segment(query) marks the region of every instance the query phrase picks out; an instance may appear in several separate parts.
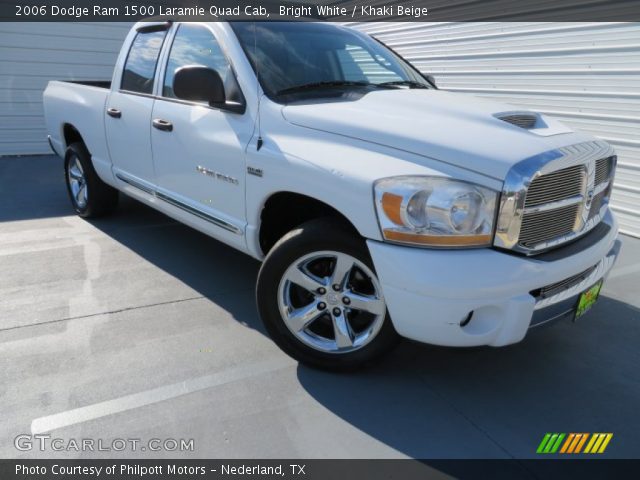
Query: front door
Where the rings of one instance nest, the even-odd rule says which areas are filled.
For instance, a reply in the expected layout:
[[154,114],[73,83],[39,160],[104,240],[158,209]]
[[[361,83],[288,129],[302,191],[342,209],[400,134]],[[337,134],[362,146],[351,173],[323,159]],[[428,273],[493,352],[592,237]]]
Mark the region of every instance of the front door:
[[245,168],[244,151],[253,133],[253,123],[249,115],[236,113],[210,107],[207,103],[188,102],[177,99],[173,91],[173,80],[175,72],[178,68],[189,65],[200,65],[216,70],[224,81],[228,101],[242,101],[242,96],[232,68],[219,45],[213,32],[208,26],[200,24],[181,24],[176,32],[167,61],[159,97],[153,106],[151,140],[159,197],[213,225],[213,233],[220,229],[237,233],[240,240],[245,224]]

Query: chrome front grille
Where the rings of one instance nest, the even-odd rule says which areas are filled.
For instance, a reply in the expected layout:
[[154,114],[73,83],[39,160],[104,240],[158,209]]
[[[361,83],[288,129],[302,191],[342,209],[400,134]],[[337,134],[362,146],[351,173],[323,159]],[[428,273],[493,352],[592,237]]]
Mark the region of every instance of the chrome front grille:
[[530,292],[535,299],[544,299],[552,297],[578,284],[588,277],[596,269],[597,265],[594,266],[584,271],[560,281]]
[[539,244],[546,241],[550,238],[556,238],[568,234],[574,230],[577,216],[579,212],[579,206],[575,204],[552,210],[524,214],[522,224],[519,241],[522,246],[529,249],[534,248]]
[[582,235],[597,225],[606,211],[616,159],[610,146],[604,142],[597,141],[568,147],[543,154],[515,165],[508,174],[501,200],[495,239],[496,246],[533,254],[561,245]]
[[592,202],[588,217],[588,220],[595,218],[599,213],[604,203],[608,201],[609,189],[607,189],[595,195]]
[[585,178],[585,170],[584,165],[577,165],[575,166],[566,168],[535,178],[528,189],[525,202],[525,208],[546,204],[573,196],[582,194]]
[[597,185],[602,184],[608,180],[611,175],[613,164],[613,159],[608,158],[596,160],[595,183]]

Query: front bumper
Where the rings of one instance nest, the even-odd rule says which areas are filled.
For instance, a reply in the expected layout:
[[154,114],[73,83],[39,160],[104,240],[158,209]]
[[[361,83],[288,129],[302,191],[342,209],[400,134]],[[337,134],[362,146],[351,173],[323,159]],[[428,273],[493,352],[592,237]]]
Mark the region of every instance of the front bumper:
[[[503,346],[521,341],[529,328],[566,315],[571,311],[580,293],[608,275],[618,255],[620,242],[617,238],[617,223],[610,211],[602,221],[609,227],[605,235],[586,247],[562,257],[544,260],[507,253],[492,249],[446,250],[423,249],[399,246],[371,240],[367,242],[383,291],[392,321],[399,334],[408,338],[427,343],[448,346]],[[586,271],[590,272],[576,284],[552,297],[542,299],[534,297],[533,292]]]

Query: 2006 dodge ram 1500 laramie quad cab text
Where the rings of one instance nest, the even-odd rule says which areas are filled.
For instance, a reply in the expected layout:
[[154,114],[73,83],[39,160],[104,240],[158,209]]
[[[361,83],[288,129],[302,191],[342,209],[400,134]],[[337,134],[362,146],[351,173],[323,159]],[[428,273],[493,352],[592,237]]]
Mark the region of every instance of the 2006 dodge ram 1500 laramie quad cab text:
[[617,158],[609,145],[540,114],[437,89],[432,77],[422,74],[392,50],[367,35],[336,24],[303,22],[190,23],[149,21],[136,24],[126,38],[111,82],[50,82],[43,96],[51,148],[64,158],[65,177],[71,201],[80,217],[96,217],[113,211],[122,192],[263,262],[257,280],[258,311],[270,335],[284,351],[303,362],[326,368],[354,368],[382,354],[403,337],[444,346],[502,346],[521,341],[529,329],[558,318],[579,318],[592,306],[618,254],[617,225],[608,205]]

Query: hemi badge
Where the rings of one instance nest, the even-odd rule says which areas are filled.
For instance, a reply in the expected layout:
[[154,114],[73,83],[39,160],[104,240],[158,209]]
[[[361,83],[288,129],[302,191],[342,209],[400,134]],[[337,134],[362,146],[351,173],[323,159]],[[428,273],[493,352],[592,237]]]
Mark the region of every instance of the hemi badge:
[[258,168],[248,166],[247,169],[248,174],[254,175],[259,177],[263,177],[263,170]]
[[196,170],[200,173],[218,180],[233,184],[238,186],[239,182],[236,178],[211,170],[200,165],[196,166]]

